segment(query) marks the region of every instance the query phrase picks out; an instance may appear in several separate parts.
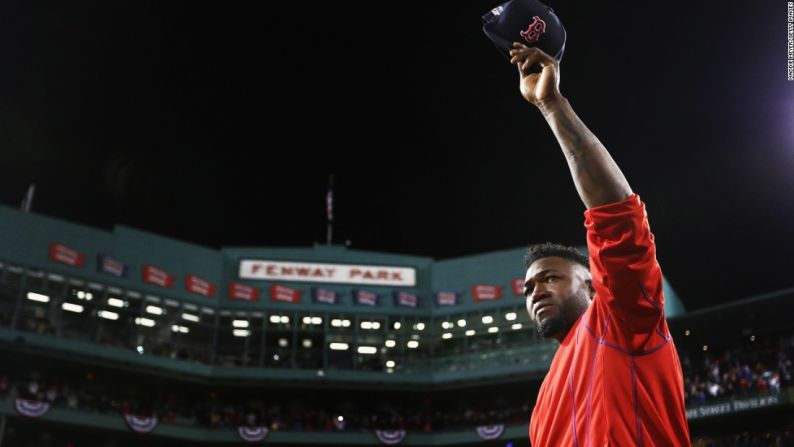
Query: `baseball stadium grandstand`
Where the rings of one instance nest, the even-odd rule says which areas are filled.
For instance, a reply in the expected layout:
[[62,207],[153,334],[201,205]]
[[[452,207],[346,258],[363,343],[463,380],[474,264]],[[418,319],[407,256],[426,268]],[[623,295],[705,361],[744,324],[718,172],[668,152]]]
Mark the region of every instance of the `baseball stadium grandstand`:
[[[0,206],[0,344],[4,361],[0,365],[0,446],[221,446],[250,443],[290,445],[526,446],[529,417],[541,382],[558,343],[540,338],[524,310],[522,248],[444,260],[318,245],[308,248],[229,247],[215,250],[121,226],[109,232]],[[794,354],[793,289],[687,314],[673,288],[665,282],[667,314],[685,373],[685,394],[693,446],[794,446],[794,390],[791,386]]]

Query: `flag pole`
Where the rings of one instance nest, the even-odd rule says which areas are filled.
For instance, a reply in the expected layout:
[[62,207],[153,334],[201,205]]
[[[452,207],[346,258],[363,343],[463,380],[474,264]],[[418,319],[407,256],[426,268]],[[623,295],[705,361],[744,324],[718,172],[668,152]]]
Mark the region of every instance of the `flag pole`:
[[327,245],[331,245],[332,241],[333,227],[333,191],[334,175],[330,173],[329,178],[328,188],[326,196],[327,227]]
[[22,201],[20,209],[24,212],[29,213],[31,209],[34,197],[35,191],[35,184],[30,184],[30,185]]

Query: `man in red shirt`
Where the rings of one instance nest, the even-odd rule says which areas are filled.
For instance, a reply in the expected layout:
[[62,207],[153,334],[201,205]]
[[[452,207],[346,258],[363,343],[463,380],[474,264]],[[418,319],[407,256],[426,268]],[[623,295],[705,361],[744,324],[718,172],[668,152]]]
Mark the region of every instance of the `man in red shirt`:
[[572,248],[554,244],[533,245],[528,252],[525,291],[527,309],[542,336],[554,338],[561,343],[541,386],[530,424],[529,436],[533,447],[588,446],[690,446],[686,419],[681,366],[665,319],[662,274],[655,255],[654,237],[649,228],[645,207],[605,148],[580,120],[559,90],[559,62],[540,50],[515,43],[509,55],[520,73],[520,89],[524,98],[539,109],[555,134],[567,161],[577,190],[586,207],[585,218],[589,259]]

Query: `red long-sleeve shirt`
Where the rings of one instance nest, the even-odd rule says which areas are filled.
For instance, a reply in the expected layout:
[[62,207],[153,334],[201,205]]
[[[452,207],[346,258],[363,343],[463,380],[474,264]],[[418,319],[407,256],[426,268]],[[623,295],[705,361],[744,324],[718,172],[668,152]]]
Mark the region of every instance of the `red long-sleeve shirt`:
[[655,253],[654,237],[650,231],[645,207],[636,194],[622,201],[592,208],[585,212],[585,223],[595,297],[586,311],[576,322],[559,346],[548,373],[541,386],[530,424],[530,439],[533,447],[673,446],[690,446],[685,410],[682,369],[665,319],[662,275]]

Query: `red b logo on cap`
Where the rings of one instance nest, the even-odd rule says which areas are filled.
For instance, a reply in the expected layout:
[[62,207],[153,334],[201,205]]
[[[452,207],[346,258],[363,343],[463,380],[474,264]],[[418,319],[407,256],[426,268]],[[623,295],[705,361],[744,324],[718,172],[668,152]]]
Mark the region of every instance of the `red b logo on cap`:
[[545,31],[546,23],[538,16],[534,16],[533,21],[529,26],[527,30],[520,32],[521,36],[529,43],[533,43],[538,41],[540,37]]

